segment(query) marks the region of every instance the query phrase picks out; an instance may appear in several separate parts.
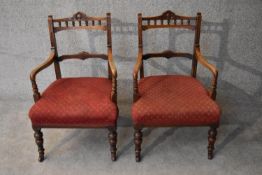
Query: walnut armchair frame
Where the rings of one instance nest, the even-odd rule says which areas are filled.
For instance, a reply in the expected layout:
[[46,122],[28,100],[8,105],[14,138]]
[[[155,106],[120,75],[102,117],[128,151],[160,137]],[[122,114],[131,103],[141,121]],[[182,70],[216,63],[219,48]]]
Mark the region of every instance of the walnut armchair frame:
[[[38,89],[36,81],[36,77],[38,73],[46,68],[52,64],[54,64],[56,79],[61,79],[62,76],[59,63],[64,60],[71,59],[79,59],[83,60],[91,58],[100,58],[108,61],[108,79],[112,81],[111,97],[111,101],[117,105],[117,72],[116,67],[113,60],[112,51],[111,23],[111,14],[107,12],[106,17],[94,17],[88,16],[84,13],[78,12],[71,17],[67,18],[55,19],[50,15],[48,19],[49,32],[51,45],[51,50],[49,55],[47,59],[41,64],[31,71],[30,78],[32,84],[33,96],[35,102],[41,99],[41,95]],[[107,54],[101,54],[85,52],[85,51],[76,54],[68,55],[64,55],[58,56],[56,40],[55,34],[58,32],[65,30],[98,30],[105,31],[107,35]],[[41,131],[42,128],[58,128],[61,126],[38,126],[32,125],[34,132],[35,141],[38,147],[39,156],[39,160],[41,163],[44,159],[43,134]],[[112,126],[106,126],[109,130],[108,139],[109,139],[111,154],[111,158],[114,162],[116,159],[116,146],[117,140],[116,123]],[[75,128],[78,126],[69,126],[65,128]]]
[[[141,13],[138,14],[138,55],[136,63],[134,67],[133,74],[133,102],[135,103],[140,98],[138,86],[138,79],[140,75],[140,79],[144,78],[144,68],[143,61],[155,57],[164,57],[168,59],[172,57],[184,57],[192,60],[192,65],[191,76],[196,78],[197,72],[197,68],[198,62],[211,72],[212,75],[211,86],[208,91],[210,96],[214,101],[216,98],[216,91],[217,85],[218,71],[215,66],[209,63],[206,59],[201,53],[200,48],[200,40],[201,22],[202,18],[201,13],[197,13],[197,17],[181,16],[177,15],[173,12],[168,10],[159,16],[142,17]],[[193,50],[193,54],[180,52],[175,52],[168,50],[158,53],[151,53],[143,54],[143,31],[157,28],[179,28],[193,30],[195,33],[194,43]],[[135,132],[134,134],[135,152],[136,160],[138,163],[141,159],[142,127],[151,127],[149,126],[134,125]],[[212,159],[213,157],[214,144],[216,139],[218,124],[211,125],[208,134],[208,159]]]

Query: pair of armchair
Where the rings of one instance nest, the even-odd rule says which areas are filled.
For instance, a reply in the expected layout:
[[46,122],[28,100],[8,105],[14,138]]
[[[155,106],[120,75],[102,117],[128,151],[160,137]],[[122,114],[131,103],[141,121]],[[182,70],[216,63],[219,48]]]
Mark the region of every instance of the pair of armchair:
[[[47,59],[40,65],[33,70],[30,75],[33,91],[33,95],[35,103],[30,109],[29,114],[34,132],[35,141],[38,147],[39,157],[41,163],[44,159],[43,134],[41,128],[107,128],[109,132],[108,136],[112,161],[116,161],[117,127],[118,110],[117,101],[117,72],[112,55],[111,20],[110,12],[106,17],[90,17],[80,11],[69,18],[53,19],[51,15],[48,18],[49,30],[51,45],[51,51]],[[132,118],[135,131],[134,133],[135,153],[137,162],[141,160],[142,128],[147,127],[199,126],[209,126],[208,139],[208,158],[212,160],[213,156],[214,145],[219,124],[220,110],[218,106],[215,102],[218,71],[214,66],[208,63],[201,53],[199,43],[200,37],[201,15],[199,12],[196,17],[191,17],[179,16],[170,11],[167,11],[159,16],[147,17],[138,14],[138,38],[139,52],[133,75],[134,102],[132,108]],[[194,53],[179,53],[168,50],[160,53],[143,53],[143,48],[142,33],[146,30],[157,28],[183,28],[195,30]],[[58,56],[56,40],[56,33],[60,31],[73,29],[100,30],[107,32],[107,46],[108,50],[107,54],[102,54],[85,52],[69,55]],[[153,57],[185,57],[192,60],[192,71],[191,76],[173,75],[150,76],[144,77],[143,61]],[[79,59],[84,60],[91,58],[100,58],[108,61],[108,77],[92,77],[70,78],[62,78],[59,62],[69,59]],[[36,81],[36,74],[52,64],[54,65],[56,80],[50,84],[44,92],[40,94]],[[211,90],[207,91],[200,82],[196,79],[197,63],[199,63],[211,71],[213,77],[211,85]],[[138,74],[140,74],[140,80],[138,80]]]

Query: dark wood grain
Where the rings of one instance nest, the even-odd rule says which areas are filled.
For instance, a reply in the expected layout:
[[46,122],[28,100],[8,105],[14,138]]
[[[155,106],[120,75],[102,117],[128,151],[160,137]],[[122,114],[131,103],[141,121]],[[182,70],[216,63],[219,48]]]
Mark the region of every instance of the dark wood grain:
[[56,75],[56,79],[60,79],[61,77],[61,71],[59,61],[57,60],[58,56],[58,54],[56,40],[55,31],[54,33],[53,19],[52,15],[49,15],[48,17],[48,21],[49,35],[50,39],[51,49],[55,51],[55,58],[56,58],[54,62],[55,73]]
[[81,52],[80,52],[76,54],[67,55],[63,55],[59,57],[58,58],[59,61],[62,61],[68,59],[79,59],[84,60],[90,58],[100,58],[106,60],[108,59],[108,56],[105,54],[101,54],[91,53],[83,51]]
[[143,56],[143,60],[146,60],[150,58],[159,57],[171,58],[174,57],[185,57],[191,59],[192,59],[193,55],[189,53],[178,52],[174,52],[170,50],[167,50],[162,52],[156,53],[152,53],[144,54]]
[[212,159],[213,157],[214,146],[216,139],[217,134],[217,130],[216,127],[212,126],[211,126],[208,132],[208,159]]
[[197,63],[196,52],[196,48],[199,48],[200,46],[199,41],[200,43],[200,36],[201,28],[201,24],[202,18],[201,13],[197,13],[196,22],[195,34],[194,39],[194,46],[193,53],[192,66],[191,75],[196,78],[197,68]]
[[116,149],[117,139],[117,135],[116,128],[109,128],[109,132],[108,136],[110,147],[111,155],[111,159],[112,161],[116,161],[117,157],[116,155],[117,147]]
[[38,159],[40,163],[41,162],[44,160],[44,152],[43,141],[44,143],[43,138],[43,133],[42,133],[40,128],[33,128],[34,132],[34,135],[35,141],[38,147],[39,157]]
[[135,154],[136,162],[140,162],[141,160],[141,147],[143,134],[141,129],[136,128],[134,134],[135,151]]

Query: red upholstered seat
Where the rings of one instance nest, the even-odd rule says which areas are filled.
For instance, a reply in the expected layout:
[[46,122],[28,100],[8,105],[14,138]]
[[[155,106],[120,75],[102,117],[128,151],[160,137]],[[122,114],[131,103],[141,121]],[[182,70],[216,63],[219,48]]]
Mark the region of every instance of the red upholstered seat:
[[43,93],[41,99],[34,104],[29,112],[29,116],[34,126],[57,127],[77,126],[82,127],[99,127],[114,126],[117,118],[117,106],[112,102],[110,98],[111,88],[111,81],[106,78],[90,78],[64,78],[57,80],[50,85]]
[[152,76],[146,77],[140,80],[138,84],[140,99],[134,103],[132,107],[132,113],[133,121],[135,125],[147,126],[174,126],[178,125],[183,126],[192,126],[203,125],[218,124],[220,114],[220,110],[217,104],[209,97],[207,92],[200,82],[194,78],[189,76],[173,75],[166,75],[162,76]]

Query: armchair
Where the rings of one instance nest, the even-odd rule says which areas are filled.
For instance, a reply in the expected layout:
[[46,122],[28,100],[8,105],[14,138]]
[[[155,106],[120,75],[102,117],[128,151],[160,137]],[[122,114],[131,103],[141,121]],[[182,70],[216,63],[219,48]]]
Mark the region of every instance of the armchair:
[[[81,12],[79,12],[68,18],[55,19],[51,16],[48,17],[48,21],[51,46],[51,50],[48,59],[31,71],[30,77],[35,104],[30,109],[29,114],[34,132],[35,141],[38,147],[39,156],[39,160],[41,163],[44,159],[43,134],[41,130],[43,128],[108,128],[109,132],[108,136],[111,154],[111,158],[114,162],[116,159],[116,151],[117,135],[116,126],[118,114],[117,99],[117,71],[113,60],[112,53],[111,24],[111,16],[108,12],[106,17],[91,17]],[[108,53],[106,54],[102,54],[85,52],[69,55],[58,55],[56,40],[56,33],[64,30],[99,30],[107,32],[107,43]],[[108,61],[108,78],[95,77],[62,78],[59,62],[69,59],[79,59],[84,60],[90,58],[100,58]],[[36,75],[40,72],[52,64],[54,64],[56,80],[50,84],[46,90],[41,94],[38,89],[36,81]]]
[[[142,128],[147,127],[163,127],[186,126],[209,126],[210,128],[208,135],[208,159],[212,159],[213,157],[214,144],[216,139],[217,129],[219,125],[220,113],[219,106],[215,103],[218,72],[216,68],[207,61],[201,53],[199,41],[200,41],[201,13],[197,13],[196,17],[179,16],[171,11],[167,11],[159,16],[142,17],[142,14],[138,14],[138,42],[139,50],[136,64],[135,65],[133,73],[133,95],[132,118],[135,131],[134,137],[136,162],[140,162],[141,158]],[[194,48],[193,54],[190,53],[176,52],[169,50],[157,53],[143,53],[143,42],[142,33],[147,30],[155,29],[158,28],[180,28],[192,30],[195,32]],[[184,57],[192,60],[192,67],[191,76],[177,75],[170,75],[144,76],[144,72],[143,61],[154,57],[164,57],[168,59],[172,57]],[[211,72],[212,76],[211,88],[208,92],[196,77],[198,63],[201,64]],[[140,74],[140,80],[138,79]]]

